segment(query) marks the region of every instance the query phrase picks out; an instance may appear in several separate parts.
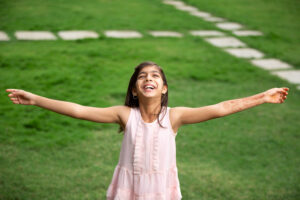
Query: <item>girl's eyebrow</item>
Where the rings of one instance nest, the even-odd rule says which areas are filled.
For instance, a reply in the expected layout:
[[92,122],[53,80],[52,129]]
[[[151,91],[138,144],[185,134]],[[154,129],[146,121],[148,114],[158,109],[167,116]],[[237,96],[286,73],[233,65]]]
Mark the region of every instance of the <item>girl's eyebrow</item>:
[[[157,71],[152,71],[149,73],[160,73]],[[143,74],[141,73],[146,74],[146,72],[145,72],[141,72],[138,74]]]

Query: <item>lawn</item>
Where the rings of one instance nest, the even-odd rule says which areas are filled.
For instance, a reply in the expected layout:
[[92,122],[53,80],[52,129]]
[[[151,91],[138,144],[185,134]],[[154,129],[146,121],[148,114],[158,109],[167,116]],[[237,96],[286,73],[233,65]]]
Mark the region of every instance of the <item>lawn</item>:
[[[140,39],[112,39],[101,37],[96,40],[64,41],[14,41],[0,43],[0,104],[0,199],[29,199],[33,200],[48,199],[105,199],[105,194],[118,160],[122,139],[117,125],[95,123],[66,117],[37,107],[14,105],[10,102],[5,91],[6,88],[20,88],[46,97],[68,101],[90,106],[103,107],[123,104],[129,80],[135,66],[143,61],[150,60],[157,62],[165,71],[169,86],[169,107],[181,106],[196,107],[214,104],[223,101],[253,95],[274,87],[290,87],[289,96],[284,104],[266,104],[232,115],[198,124],[184,126],[180,128],[176,139],[179,176],[183,198],[188,200],[237,199],[245,200],[258,199],[276,200],[298,199],[300,190],[299,179],[300,149],[299,145],[300,93],[295,86],[251,65],[248,61],[235,58],[201,39],[186,35],[184,38],[154,38],[146,35],[147,30],[174,30],[183,32],[194,29],[212,29],[213,25],[163,4],[159,0],[99,1],[50,1],[44,2],[28,0],[26,1],[0,1],[0,30],[4,30],[12,36],[15,30],[49,30],[53,31],[73,29],[95,30],[99,32],[110,29],[131,29],[140,31],[147,36]],[[242,23],[242,13],[236,14],[230,19]],[[249,25],[263,31],[258,22],[252,21]],[[299,61],[286,57],[285,61],[295,64]],[[219,17],[230,17],[221,15],[222,6],[220,6]],[[279,47],[284,52],[284,42]],[[298,40],[291,38],[296,46]],[[296,35],[294,28],[289,30]],[[284,15],[286,10],[282,7]]]

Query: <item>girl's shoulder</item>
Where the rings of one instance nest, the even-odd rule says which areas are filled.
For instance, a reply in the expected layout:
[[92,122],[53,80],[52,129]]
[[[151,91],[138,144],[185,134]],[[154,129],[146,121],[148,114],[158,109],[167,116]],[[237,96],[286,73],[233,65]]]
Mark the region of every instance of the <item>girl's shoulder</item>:
[[122,129],[125,129],[125,127],[129,118],[131,110],[131,107],[123,105],[119,105],[121,106],[116,106],[117,108],[118,116],[120,120],[120,124],[121,123],[120,125],[124,128]]
[[169,108],[169,117],[172,128],[175,133],[176,133],[181,125],[180,122],[180,107],[172,107],[174,108]]

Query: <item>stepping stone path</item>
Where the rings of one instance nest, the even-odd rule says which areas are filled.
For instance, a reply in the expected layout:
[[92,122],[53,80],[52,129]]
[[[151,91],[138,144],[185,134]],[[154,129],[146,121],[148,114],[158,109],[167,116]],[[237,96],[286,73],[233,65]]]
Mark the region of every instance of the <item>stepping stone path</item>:
[[233,35],[234,34],[238,36],[259,36],[263,35],[262,32],[258,31],[250,30],[236,30],[238,31],[233,31]]
[[[215,30],[194,30],[189,32],[191,35],[196,36],[204,37],[206,41],[215,46],[223,48],[224,47],[244,47],[242,48],[229,48],[223,49],[228,53],[239,58],[256,58],[249,61],[256,66],[268,70],[274,70],[293,69],[293,67],[288,64],[276,59],[268,58],[270,59],[261,59],[265,55],[256,49],[246,48],[246,44],[234,37],[224,37],[225,33]],[[181,1],[166,0],[162,3],[174,6],[176,9],[187,12],[191,15],[197,17],[202,18],[202,20],[210,22],[219,22],[215,25],[221,29],[228,31],[232,31],[232,33],[238,36],[260,36],[264,34],[260,31],[250,30],[239,30],[243,28],[243,25],[233,22],[226,22],[226,19],[214,16],[207,12],[201,11],[195,7],[187,5]],[[19,40],[57,40],[56,36],[52,33],[48,31],[15,31],[15,37]],[[98,33],[91,31],[85,31],[75,30],[73,31],[59,31],[58,34],[63,40],[75,40],[89,38],[97,38],[99,37]],[[109,30],[105,32],[105,36],[112,38],[139,38],[143,37],[141,33],[133,30]],[[272,71],[271,73],[280,77],[294,84],[300,84],[300,70],[290,70],[288,71]],[[183,37],[183,34],[171,31],[149,31],[150,34],[155,37]],[[0,41],[6,41],[11,40],[5,32],[0,31]],[[298,85],[298,89],[300,90],[300,85]]]
[[240,58],[261,58],[265,55],[257,50],[249,48],[231,48],[229,49],[225,49],[225,51],[226,51],[232,55],[237,57]]
[[200,36],[204,37],[209,36],[224,36],[224,33],[219,31],[211,30],[193,30],[195,31],[190,31],[190,34],[194,36]]
[[141,38],[142,36],[139,32],[135,31],[121,31],[112,30],[108,31],[105,31],[105,33],[106,37],[115,38]]
[[175,6],[181,6],[185,5],[183,2],[179,1],[173,1],[169,0],[171,1],[163,1],[164,4],[167,4]]
[[291,83],[296,84],[300,84],[300,70],[289,70],[287,71],[279,71],[271,72],[271,73],[280,77],[281,78],[286,80]]
[[177,9],[183,11],[194,12],[199,10],[196,8],[197,7],[183,5],[179,5],[174,7]]
[[221,29],[226,30],[234,30],[241,29],[243,26],[240,24],[232,22],[225,22],[221,23],[217,23],[216,26]]
[[215,46],[220,47],[245,47],[246,45],[246,44],[237,39],[233,37],[220,37],[218,38],[210,38],[204,39],[208,42]]
[[2,31],[0,31],[0,41],[9,41],[10,39],[6,33]]
[[58,35],[64,40],[74,40],[90,38],[98,38],[99,36],[96,32],[92,31],[62,31],[58,32]]
[[207,13],[208,12],[196,11],[192,11],[194,12],[189,12],[191,16],[192,15],[200,18],[207,18],[212,17],[211,14]]
[[261,59],[251,60],[251,63],[254,65],[267,70],[271,70],[286,69],[291,69],[292,67],[288,64],[281,61],[277,59],[274,59],[271,58],[267,59]]
[[155,37],[183,37],[183,35],[181,33],[169,31],[149,31],[150,34]]
[[15,37],[19,40],[56,40],[56,36],[52,33],[48,31],[18,31],[15,33]]
[[223,18],[215,17],[211,16],[209,17],[204,17],[203,20],[210,22],[222,22],[226,20]]

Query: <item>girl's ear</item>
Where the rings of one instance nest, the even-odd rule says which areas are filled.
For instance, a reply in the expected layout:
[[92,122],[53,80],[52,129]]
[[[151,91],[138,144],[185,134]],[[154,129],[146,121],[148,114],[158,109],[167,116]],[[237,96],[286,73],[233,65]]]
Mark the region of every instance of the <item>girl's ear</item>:
[[132,94],[133,96],[137,96],[136,89],[134,87],[132,90]]
[[166,94],[168,89],[166,85],[163,86],[162,94]]

